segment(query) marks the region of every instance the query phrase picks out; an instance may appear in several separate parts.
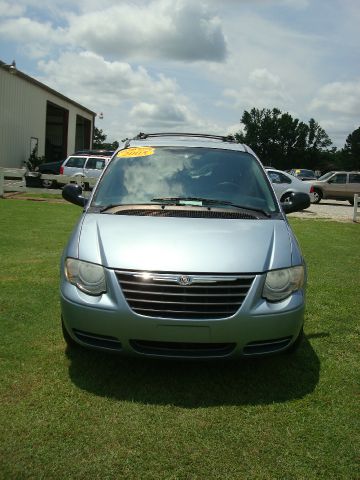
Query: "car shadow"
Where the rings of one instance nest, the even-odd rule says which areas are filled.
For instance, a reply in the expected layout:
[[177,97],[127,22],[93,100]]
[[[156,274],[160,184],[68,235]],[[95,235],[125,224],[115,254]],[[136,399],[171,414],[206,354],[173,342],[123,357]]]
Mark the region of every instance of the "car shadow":
[[99,396],[146,404],[171,405],[187,408],[194,408],[227,405],[252,405],[278,403],[301,398],[313,391],[319,381],[320,361],[307,338],[306,337],[296,353],[270,356],[265,358],[221,361],[174,361],[123,357],[79,348],[65,351],[70,361],[69,374],[73,383],[79,388]]
[[330,206],[335,208],[346,207],[353,208],[353,206],[349,203],[346,200],[346,204],[345,201],[341,201],[341,203],[337,203],[327,202],[326,200],[322,200],[318,205]]

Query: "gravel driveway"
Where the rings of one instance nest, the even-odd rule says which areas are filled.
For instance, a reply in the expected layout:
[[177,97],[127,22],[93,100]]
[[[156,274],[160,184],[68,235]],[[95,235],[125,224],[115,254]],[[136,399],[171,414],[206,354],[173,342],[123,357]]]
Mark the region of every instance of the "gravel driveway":
[[[290,217],[294,217],[307,219],[312,218],[320,218],[329,219],[342,222],[353,222],[353,217],[354,207],[350,205],[347,201],[342,201],[324,200],[317,204],[311,204],[309,208],[300,212],[296,212],[289,215]],[[356,222],[360,222],[360,217],[358,217]],[[358,208],[358,212],[360,212],[360,208]]]

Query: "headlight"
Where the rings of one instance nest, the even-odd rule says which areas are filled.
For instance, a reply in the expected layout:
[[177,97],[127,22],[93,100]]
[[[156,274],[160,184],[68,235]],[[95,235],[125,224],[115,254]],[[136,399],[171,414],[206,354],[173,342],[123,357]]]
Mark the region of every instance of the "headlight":
[[304,266],[298,266],[279,270],[274,270],[267,273],[262,296],[268,300],[273,302],[282,300],[289,296],[293,292],[302,288],[304,284],[304,278],[305,274],[304,270]]
[[102,266],[83,261],[78,260],[71,258],[67,258],[65,262],[65,274],[68,281],[86,293],[92,295],[99,295],[106,292],[106,284],[104,270]]

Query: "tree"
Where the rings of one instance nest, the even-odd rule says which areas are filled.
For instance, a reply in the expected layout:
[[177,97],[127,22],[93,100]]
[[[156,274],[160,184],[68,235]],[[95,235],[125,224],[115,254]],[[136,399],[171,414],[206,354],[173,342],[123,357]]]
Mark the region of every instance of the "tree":
[[313,118],[309,119],[308,143],[307,148],[316,151],[323,151],[332,145],[332,141],[327,134]]
[[310,119],[307,124],[300,120],[292,117],[289,113],[282,113],[278,108],[268,109],[258,109],[254,108],[249,111],[244,111],[241,121],[243,128],[243,132],[235,134],[236,140],[241,143],[245,143],[251,147],[259,156],[264,164],[275,166],[279,168],[284,169],[295,167],[311,168],[315,169],[322,160],[324,155],[328,155],[335,151],[331,150],[332,142],[327,134],[314,119]]
[[348,169],[360,170],[360,127],[359,127],[348,135],[344,147],[342,151],[342,156],[344,167]]
[[33,149],[28,159],[24,161],[24,163],[26,167],[29,171],[35,171],[38,166],[45,162],[46,162],[46,160],[45,156],[39,157],[38,154],[38,146],[36,145]]
[[94,129],[93,142],[93,146],[96,148],[102,148],[103,142],[106,140],[107,136],[108,135],[104,134],[103,130],[99,129],[96,126]]
[[119,146],[119,142],[115,141],[111,143],[105,142],[107,136],[102,130],[95,127],[94,130],[93,145],[95,149],[116,150]]

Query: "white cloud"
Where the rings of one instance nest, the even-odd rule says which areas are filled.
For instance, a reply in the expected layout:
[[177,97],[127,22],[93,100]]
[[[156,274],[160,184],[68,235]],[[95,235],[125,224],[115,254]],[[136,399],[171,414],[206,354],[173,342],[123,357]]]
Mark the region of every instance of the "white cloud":
[[[324,45],[320,36],[304,35],[288,24],[273,21],[257,13],[255,8],[250,13],[248,9],[241,14],[241,20],[236,16],[223,20],[229,47],[229,55],[225,65],[210,64],[207,69],[212,71],[214,80],[218,82],[228,97],[232,99],[232,104],[227,106],[238,108],[241,114],[243,109],[253,106],[266,107],[277,107],[287,110],[298,110],[297,105],[301,107],[305,106],[309,97],[318,86],[318,79],[315,74],[323,54]],[[264,89],[259,85],[264,84]]]
[[310,110],[314,111],[321,110],[359,117],[360,113],[360,80],[356,81],[340,82],[332,82],[321,87],[316,97],[310,102]]
[[354,130],[359,127],[360,121],[360,80],[354,80],[356,81],[334,82],[323,85],[319,90],[317,94],[312,100],[309,105],[309,112],[318,120],[320,124],[327,132],[337,146],[341,147],[344,145],[346,137]]
[[[146,60],[160,58],[187,62],[200,61],[223,62],[227,53],[227,47],[220,20],[202,3],[195,3],[188,0],[153,0],[141,5],[128,2],[106,2],[100,10],[99,4],[93,6],[93,10],[75,11],[73,1],[72,9],[60,11],[57,2],[44,7],[44,11],[39,10],[40,5],[33,5],[30,0],[23,3],[36,14],[4,20],[0,24],[0,36],[9,40],[20,41],[31,55],[40,57],[48,54],[51,48],[60,44],[67,44],[68,48],[81,48],[102,55]],[[0,9],[19,13],[24,11],[24,6],[0,3]],[[45,10],[55,23],[61,18],[62,27],[55,27],[48,21],[43,21]]]
[[[241,117],[243,110],[253,107],[277,107],[305,121],[312,115],[333,136],[347,135],[356,125],[360,108],[358,53],[360,12],[357,0],[314,2],[306,0],[112,0],[18,0],[0,0],[0,53],[8,62],[15,58],[20,69],[40,80],[97,112],[104,111],[104,120],[96,120],[108,135],[118,139],[125,133],[136,133],[143,128],[191,130],[223,134],[227,127]],[[35,65],[33,58],[43,59]]]
[[91,52],[72,53],[68,52],[61,55],[58,60],[44,61],[38,63],[43,75],[40,80],[60,92],[96,112],[104,112],[104,120],[97,119],[97,126],[105,131],[108,135],[110,140],[118,140],[145,130],[169,130],[213,132],[218,132],[222,128],[202,118],[191,105],[190,101],[181,91],[176,81],[162,74],[152,75],[143,67],[136,68],[125,62],[109,62],[102,57]]
[[284,5],[292,7],[299,9],[304,9],[308,7],[310,3],[310,0],[280,0],[279,4],[284,4]]
[[60,45],[65,43],[64,30],[59,27],[55,28],[48,22],[38,22],[25,17],[18,18],[10,18],[0,24],[0,38],[20,42],[29,54],[34,58],[39,58],[47,55],[54,44]]
[[240,132],[245,133],[244,126],[239,121],[238,123],[231,125],[228,126],[225,130],[225,135],[233,135]]
[[223,93],[225,97],[229,98],[231,101],[231,107],[239,109],[245,109],[253,107],[261,108],[266,107],[271,108],[275,106],[279,106],[291,103],[291,99],[280,79],[277,75],[275,75],[264,68],[260,68],[252,71],[248,76],[248,81],[241,87],[237,90],[233,89],[225,89]]
[[133,107],[130,112],[130,115],[140,121],[145,125],[162,124],[167,127],[183,125],[191,121],[191,114],[186,106],[173,103],[160,103],[152,104],[144,102],[140,102]]
[[225,134],[225,129],[217,124],[211,122],[204,118],[191,106],[191,102],[183,95],[176,95],[166,101],[159,97],[155,103],[141,102],[134,105],[130,112],[131,119],[135,125],[138,125],[137,131],[147,129],[150,131],[165,131],[192,132],[221,134]]
[[335,145],[340,148],[344,146],[347,136],[360,126],[360,121],[354,118],[350,119],[346,116],[337,115],[336,118],[320,118],[319,123],[325,130],[329,135]]
[[75,43],[100,54],[107,54],[120,55],[124,58],[164,58],[174,60],[195,61],[199,60],[212,61],[224,61],[226,54],[226,44],[220,21],[217,17],[211,14],[204,4],[180,0],[154,0],[142,6],[130,5],[125,3],[115,4],[101,10],[69,16],[69,38]]
[[142,67],[132,67],[129,63],[115,61],[111,62],[107,61],[102,57],[91,52],[85,52],[75,53],[69,52],[61,55],[58,60],[44,61],[39,62],[39,66],[43,74],[43,81],[72,98],[77,98],[89,105],[94,104],[117,107],[126,100],[143,98],[172,97],[178,88],[175,81],[160,74],[154,77],[150,76],[146,69]]
[[[298,9],[302,9],[309,6],[309,0],[227,0],[226,3],[231,5],[238,6],[242,4],[250,4],[252,5],[257,4],[269,6],[269,5],[274,6],[278,5],[282,6],[283,5],[291,7]],[[225,4],[222,0],[206,0],[207,4],[212,4],[218,6],[219,8]]]
[[280,78],[270,72],[265,68],[260,68],[253,71],[249,74],[249,83],[253,85],[256,89],[273,90],[277,90],[282,89]]
[[0,18],[3,17],[14,17],[22,15],[24,13],[25,9],[22,5],[12,3],[5,1],[0,1]]

